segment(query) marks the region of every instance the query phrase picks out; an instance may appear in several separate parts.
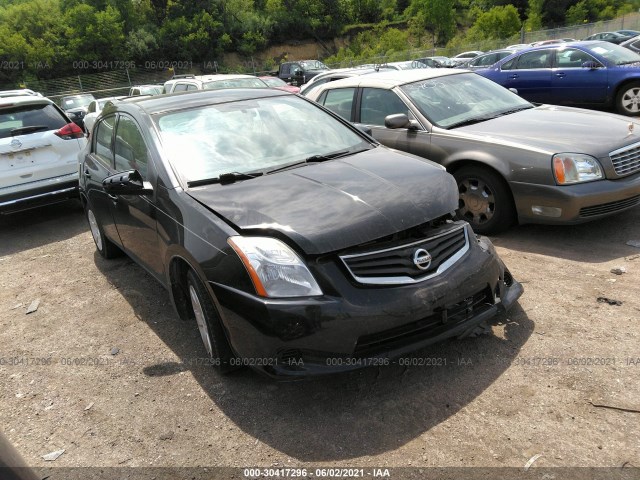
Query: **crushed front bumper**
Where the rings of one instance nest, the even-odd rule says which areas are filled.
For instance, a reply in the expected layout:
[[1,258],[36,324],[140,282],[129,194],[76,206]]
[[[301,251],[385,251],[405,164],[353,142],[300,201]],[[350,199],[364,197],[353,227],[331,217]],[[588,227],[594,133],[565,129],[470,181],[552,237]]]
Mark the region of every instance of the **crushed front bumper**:
[[333,291],[322,296],[297,299],[265,299],[216,283],[210,283],[221,306],[221,316],[231,344],[241,363],[276,377],[298,377],[347,371],[367,366],[386,364],[380,359],[391,359],[451,337],[463,337],[475,330],[477,326],[511,307],[523,292],[522,285],[513,279],[488,239],[472,235],[470,248],[463,257],[441,275],[412,285],[366,287],[359,285],[346,275],[338,260],[314,267],[314,275],[331,280]]

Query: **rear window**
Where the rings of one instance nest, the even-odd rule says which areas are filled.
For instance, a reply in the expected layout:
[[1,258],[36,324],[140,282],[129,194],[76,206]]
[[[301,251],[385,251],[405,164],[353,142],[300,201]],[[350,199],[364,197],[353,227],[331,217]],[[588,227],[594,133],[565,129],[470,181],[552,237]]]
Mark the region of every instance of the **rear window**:
[[[66,125],[67,121],[57,109],[52,104],[31,104],[29,105],[23,105],[7,108],[0,108],[0,138],[5,138],[18,135],[40,131],[57,130]],[[34,127],[26,131],[21,130],[28,127]]]
[[70,97],[66,97],[62,99],[61,106],[64,110],[68,110],[80,107],[85,107],[87,106],[96,99],[91,95],[86,95],[84,96]]
[[204,89],[216,89],[239,88],[266,88],[267,86],[263,81],[257,78],[240,78],[236,79],[230,79],[220,80],[209,82],[204,84]]

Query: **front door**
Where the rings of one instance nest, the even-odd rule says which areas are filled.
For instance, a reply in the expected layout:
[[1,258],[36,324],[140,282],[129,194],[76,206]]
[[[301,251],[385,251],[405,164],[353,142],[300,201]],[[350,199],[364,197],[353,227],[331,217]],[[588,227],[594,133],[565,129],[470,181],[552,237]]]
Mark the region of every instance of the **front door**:
[[[114,218],[121,241],[128,253],[135,257],[155,276],[162,281],[164,280],[164,263],[161,257],[156,221],[158,212],[154,203],[156,192],[148,195],[113,195],[111,204]],[[122,172],[130,170],[137,170],[145,181],[150,182],[154,188],[157,176],[150,152],[138,125],[133,118],[125,114],[121,114],[118,121],[114,140],[115,168],[116,172]]]

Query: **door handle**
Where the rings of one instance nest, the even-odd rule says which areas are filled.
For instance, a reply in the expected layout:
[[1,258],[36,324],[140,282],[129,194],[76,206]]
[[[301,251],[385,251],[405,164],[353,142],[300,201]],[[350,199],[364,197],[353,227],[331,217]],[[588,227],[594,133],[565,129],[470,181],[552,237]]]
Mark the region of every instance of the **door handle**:
[[110,194],[107,194],[110,199],[115,203],[117,203],[118,199],[118,196]]
[[556,72],[556,77],[560,78],[564,78],[566,75],[565,73],[561,72],[557,73]]
[[513,74],[509,76],[509,79],[514,79],[518,78],[518,75],[517,74]]

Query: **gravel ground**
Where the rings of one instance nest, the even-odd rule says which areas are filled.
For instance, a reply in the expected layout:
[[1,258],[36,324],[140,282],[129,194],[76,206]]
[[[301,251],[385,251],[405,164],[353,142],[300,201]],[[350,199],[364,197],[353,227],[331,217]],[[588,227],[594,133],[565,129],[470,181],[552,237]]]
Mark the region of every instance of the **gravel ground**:
[[[639,473],[640,459],[640,249],[626,244],[630,240],[640,241],[640,208],[605,220],[573,227],[520,226],[492,240],[513,274],[525,287],[524,295],[508,315],[496,318],[487,334],[440,344],[409,357],[415,366],[396,365],[296,383],[277,383],[248,369],[223,377],[197,360],[205,355],[195,324],[181,322],[173,311],[167,293],[152,277],[126,257],[108,262],[97,254],[79,204],[71,202],[0,218],[0,418],[3,431],[31,466],[44,473],[60,467],[294,467],[313,469],[329,467],[412,467],[389,472],[395,479],[427,467],[516,467],[520,473],[529,462],[531,471],[552,467],[605,467]],[[44,454],[65,450],[55,461],[44,461]],[[620,305],[597,302],[598,297],[619,301]],[[37,311],[26,314],[33,301],[39,301]],[[624,274],[611,273],[622,266]]]

